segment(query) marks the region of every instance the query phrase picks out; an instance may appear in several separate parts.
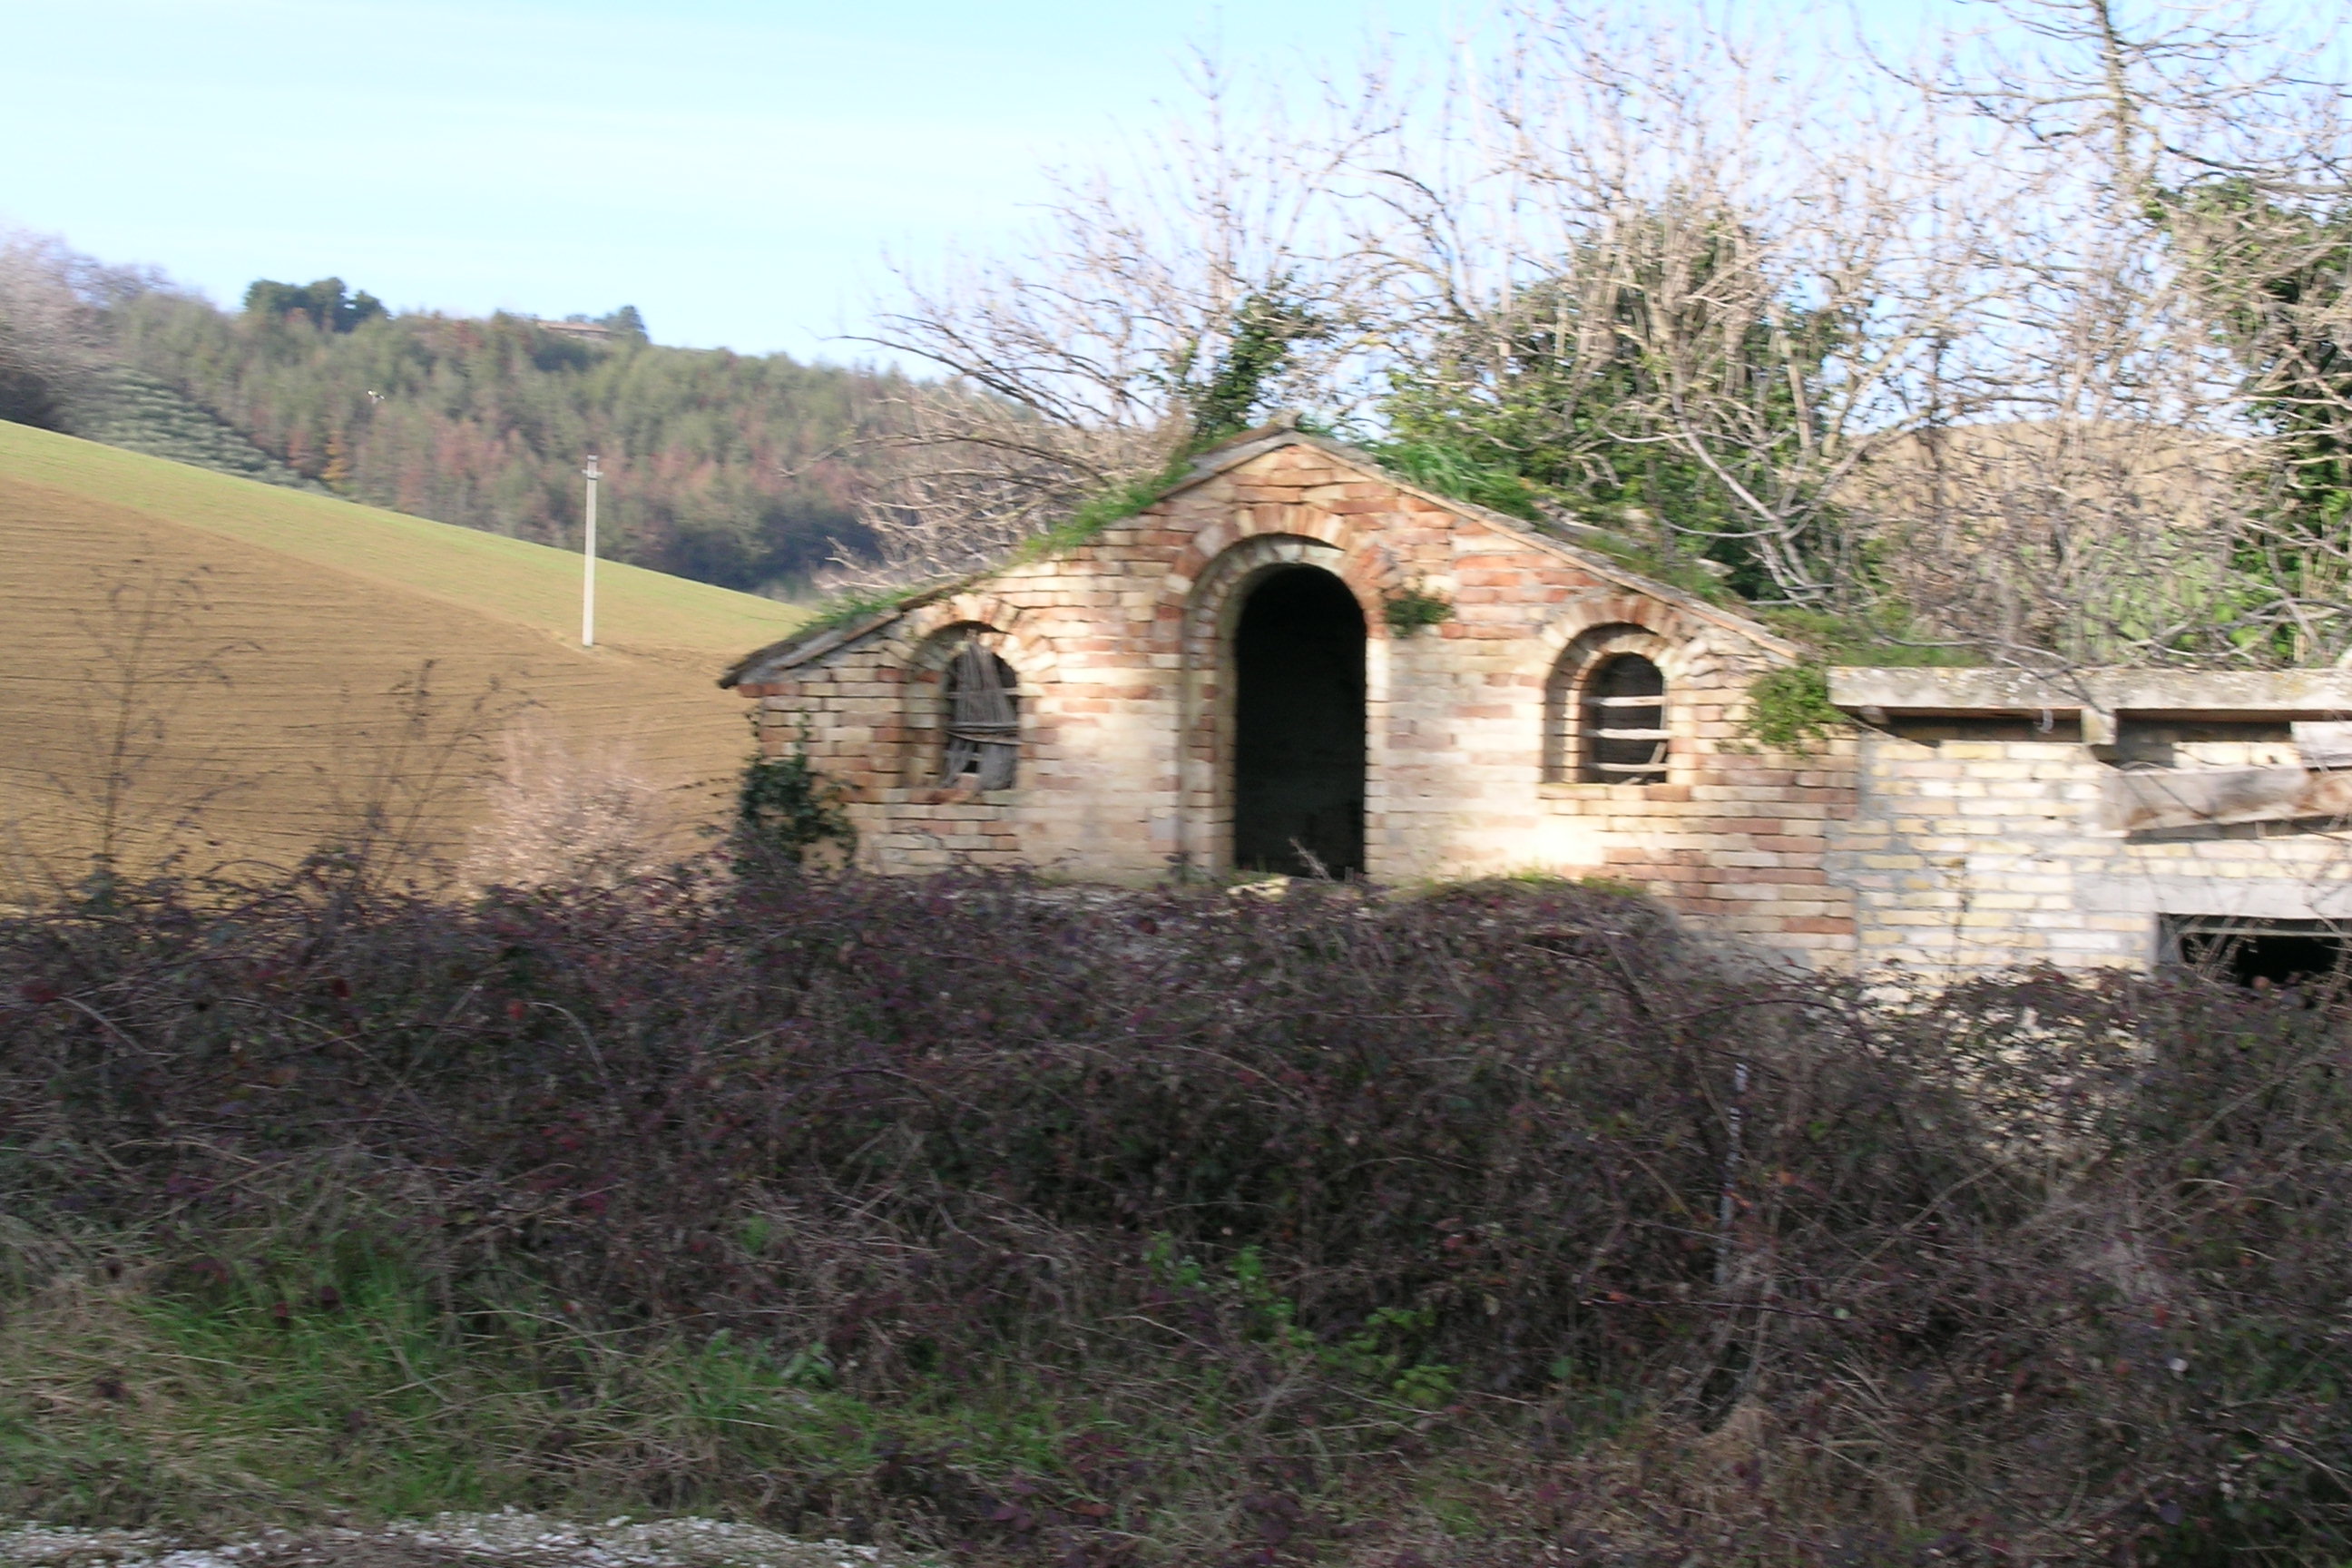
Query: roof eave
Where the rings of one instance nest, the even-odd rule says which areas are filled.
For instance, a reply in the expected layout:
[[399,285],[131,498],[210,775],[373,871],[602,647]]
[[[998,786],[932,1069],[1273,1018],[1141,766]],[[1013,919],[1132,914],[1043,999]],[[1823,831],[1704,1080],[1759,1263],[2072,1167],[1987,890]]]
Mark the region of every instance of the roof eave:
[[755,668],[765,674],[789,669],[835,651],[887,627],[914,611],[965,589],[992,574],[991,571],[936,584],[908,595],[895,605],[861,616],[821,627],[806,628],[740,658],[717,680],[721,689],[731,689],[744,683]]
[[2000,667],[1952,668],[1853,666],[1828,671],[1832,704],[1875,722],[1884,717],[2033,716],[2042,713],[2179,715],[2258,719],[2337,719],[2352,714],[2352,671],[2330,668],[2271,671],[2094,668],[2050,673]]

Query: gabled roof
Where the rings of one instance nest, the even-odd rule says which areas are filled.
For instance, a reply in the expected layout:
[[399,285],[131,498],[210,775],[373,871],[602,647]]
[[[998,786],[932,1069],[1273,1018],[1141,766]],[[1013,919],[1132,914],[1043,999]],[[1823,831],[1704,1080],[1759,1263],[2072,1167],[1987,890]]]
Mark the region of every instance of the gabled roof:
[[[1537,524],[1429,489],[1390,469],[1364,451],[1285,424],[1264,426],[1231,438],[1198,455],[1185,475],[1151,503],[1158,505],[1276,450],[1296,446],[1307,447],[1366,477],[1465,518],[1513,535],[1603,580],[1670,605],[1694,617],[1733,632],[1755,644],[1794,658],[1801,650],[1760,624],[1688,592],[1635,573],[1603,552],[1574,544],[1576,535],[1606,539],[1605,531],[1577,524]],[[914,610],[982,582],[1007,568],[1000,566],[963,578],[922,588],[893,605],[866,616],[800,633],[751,652],[730,667],[718,684],[732,689],[756,666],[782,670],[813,660],[885,628]]]
[[1270,426],[1244,434],[1202,454],[1190,472],[1160,498],[1169,499],[1267,453],[1290,446],[1307,446],[1378,481],[1454,513],[1517,536],[1609,582],[1673,605],[1693,616],[1793,658],[1801,653],[1798,647],[1754,620],[1684,590],[1636,573],[1601,551],[1577,546],[1575,538],[1608,539],[1607,530],[1574,523],[1535,523],[1432,489],[1388,468],[1363,450],[1286,426]]

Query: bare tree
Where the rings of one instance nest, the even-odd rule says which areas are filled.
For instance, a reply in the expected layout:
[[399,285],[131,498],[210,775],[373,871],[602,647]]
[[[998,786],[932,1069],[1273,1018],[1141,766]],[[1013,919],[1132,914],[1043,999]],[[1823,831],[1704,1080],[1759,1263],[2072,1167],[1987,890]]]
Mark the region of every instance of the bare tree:
[[1983,29],[1926,39],[1915,63],[1855,48],[1792,58],[1696,8],[1672,16],[1522,0],[1456,40],[1444,75],[1417,84],[1380,62],[1331,80],[1311,115],[1206,70],[1197,111],[1135,165],[1065,177],[1026,259],[913,284],[875,339],[950,372],[948,385],[911,394],[888,440],[897,461],[873,516],[894,576],[967,571],[1064,516],[1084,496],[1151,473],[1201,433],[1211,393],[1268,308],[1287,311],[1279,363],[1251,393],[1321,412],[1373,442],[1442,439],[1525,479],[1543,500],[1661,549],[1711,556],[1752,599],[1867,619],[2011,662],[2313,662],[2352,647],[2352,227],[2342,64],[2326,34],[2259,0],[2222,8],[2100,0],[2002,0]]
[[1209,426],[1281,402],[1316,402],[1338,379],[1332,368],[1363,350],[1363,276],[1332,213],[1335,185],[1386,101],[1374,95],[1315,136],[1300,134],[1279,95],[1201,59],[1193,83],[1198,113],[1131,150],[1118,164],[1053,175],[1050,198],[1019,259],[979,260],[929,277],[900,269],[898,296],[866,341],[938,366],[945,383],[908,388],[884,434],[867,443],[884,466],[865,513],[882,555],[878,568],[844,562],[847,577],[901,581],[967,572],[1062,519],[1089,495],[1160,472]]
[[[1946,37],[1924,68],[1823,58],[1800,69],[1731,28],[1540,5],[1512,8],[1429,120],[1402,130],[1380,195],[1395,221],[1365,240],[1396,260],[1399,376],[1445,388],[1441,416],[1546,452],[1554,482],[1623,501],[1629,472],[1679,466],[1681,485],[1654,525],[1722,560],[1748,557],[1752,596],[1839,611],[1892,610],[1920,637],[2041,666],[2116,659],[2240,662],[2333,658],[2350,642],[2343,496],[2352,493],[2345,323],[2348,246],[2341,62],[2260,7],[2148,7],[2128,18],[2110,0],[2020,0],[1984,35]],[[1589,520],[1638,525],[1645,511],[1622,505]]]
[[150,269],[112,268],[68,249],[58,238],[19,231],[0,231],[0,419],[47,426],[61,425],[69,404],[105,357],[104,310],[163,282]]
[[1426,115],[1401,119],[1386,165],[1371,174],[1379,216],[1362,242],[1391,263],[1390,321],[1400,381],[1449,390],[1457,412],[1502,414],[1532,393],[1528,419],[1504,442],[1542,458],[1543,478],[1604,499],[1634,495],[1629,471],[1673,467],[1707,504],[1676,512],[1652,500],[1592,521],[1654,522],[1693,548],[1748,562],[1766,596],[1808,605],[1834,601],[1852,574],[1839,500],[1870,461],[1949,412],[1953,348],[1975,331],[1986,204],[1954,200],[1969,176],[1919,104],[1881,104],[1765,57],[1756,42],[1694,17],[1599,16],[1564,5],[1514,7]]
[[1243,135],[1236,84],[1204,69],[1198,117],[1139,177],[1066,179],[1033,260],[910,289],[876,341],[932,359],[979,396],[915,394],[894,444],[908,459],[881,491],[874,521],[894,572],[965,570],[1053,520],[1085,493],[1151,471],[1201,428],[1200,407],[1256,310],[1277,300],[1299,325],[1265,395],[1391,434],[1400,388],[1488,426],[1507,459],[1540,452],[1546,480],[1587,477],[1591,494],[1625,493],[1624,470],[1666,464],[1695,476],[1720,507],[1702,522],[1664,506],[1622,506],[1600,521],[1658,526],[1750,563],[1771,597],[1826,604],[1849,585],[1853,542],[1840,528],[1840,499],[1873,458],[1951,414],[1934,377],[1970,333],[1979,237],[1964,226],[1992,205],[1950,202],[1960,171],[1914,112],[1883,114],[1871,156],[1855,158],[1855,127],[1829,124],[1820,83],[1778,83],[1744,42],[1718,29],[1599,17],[1555,5],[1507,11],[1496,34],[1464,40],[1462,67],[1425,91],[1380,61],[1329,85],[1313,118],[1263,95]]
[[1889,73],[1927,100],[1962,107],[2001,148],[2005,185],[2019,195],[2011,236],[1990,267],[2000,307],[1984,336],[1978,412],[1966,426],[1939,433],[1908,499],[1882,521],[1905,570],[1891,585],[1997,656],[2021,662],[2308,662],[2336,658],[2352,640],[2345,613],[2345,542],[2291,504],[2298,468],[2342,467],[2344,377],[2329,371],[2344,295],[2322,275],[2343,261],[2345,132],[2341,61],[2277,6],[2122,5],[2112,0],[2011,0],[2000,29],[1950,41],[1933,67]]
[[494,678],[469,696],[453,695],[436,684],[436,660],[425,659],[410,674],[378,693],[342,693],[338,745],[331,761],[312,763],[333,827],[310,863],[361,884],[447,887],[456,882],[474,829],[475,805],[484,787],[500,777],[499,740],[528,708],[528,700]]
[[65,401],[88,365],[93,334],[87,307],[56,274],[54,244],[22,235],[0,237],[0,419],[52,428],[61,421]]
[[205,872],[203,822],[213,807],[251,783],[219,746],[173,725],[191,691],[230,685],[236,658],[254,650],[245,638],[211,638],[203,625],[211,606],[203,573],[173,574],[147,560],[134,559],[92,572],[85,602],[72,617],[79,646],[81,679],[58,717],[54,761],[40,775],[47,787],[22,803],[24,818],[5,823],[12,891],[51,895],[77,889],[104,896],[122,883],[170,870]]

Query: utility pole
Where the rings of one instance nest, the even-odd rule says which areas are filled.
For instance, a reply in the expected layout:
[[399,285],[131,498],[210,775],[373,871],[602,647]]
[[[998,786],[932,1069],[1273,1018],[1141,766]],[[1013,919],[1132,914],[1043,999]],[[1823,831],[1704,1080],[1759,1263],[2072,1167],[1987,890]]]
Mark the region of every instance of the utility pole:
[[597,487],[600,475],[598,456],[592,452],[583,471],[586,480],[583,554],[583,647],[594,647],[594,637]]

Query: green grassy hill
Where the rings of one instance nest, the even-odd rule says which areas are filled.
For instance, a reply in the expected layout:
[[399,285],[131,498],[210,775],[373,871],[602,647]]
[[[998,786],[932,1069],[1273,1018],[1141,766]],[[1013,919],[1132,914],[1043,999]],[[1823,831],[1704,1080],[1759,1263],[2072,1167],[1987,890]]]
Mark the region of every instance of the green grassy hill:
[[619,789],[639,802],[668,841],[715,817],[749,744],[740,700],[717,689],[713,678],[733,657],[786,633],[803,616],[792,606],[615,563],[599,563],[599,647],[579,647],[580,558],[563,551],[215,473],[20,426],[0,424],[0,634],[12,654],[0,669],[0,849],[18,865],[72,871],[110,830],[125,858],[152,861],[174,842],[195,862],[293,858],[325,841],[393,833],[418,854],[461,861],[500,831],[579,835],[562,812]]

